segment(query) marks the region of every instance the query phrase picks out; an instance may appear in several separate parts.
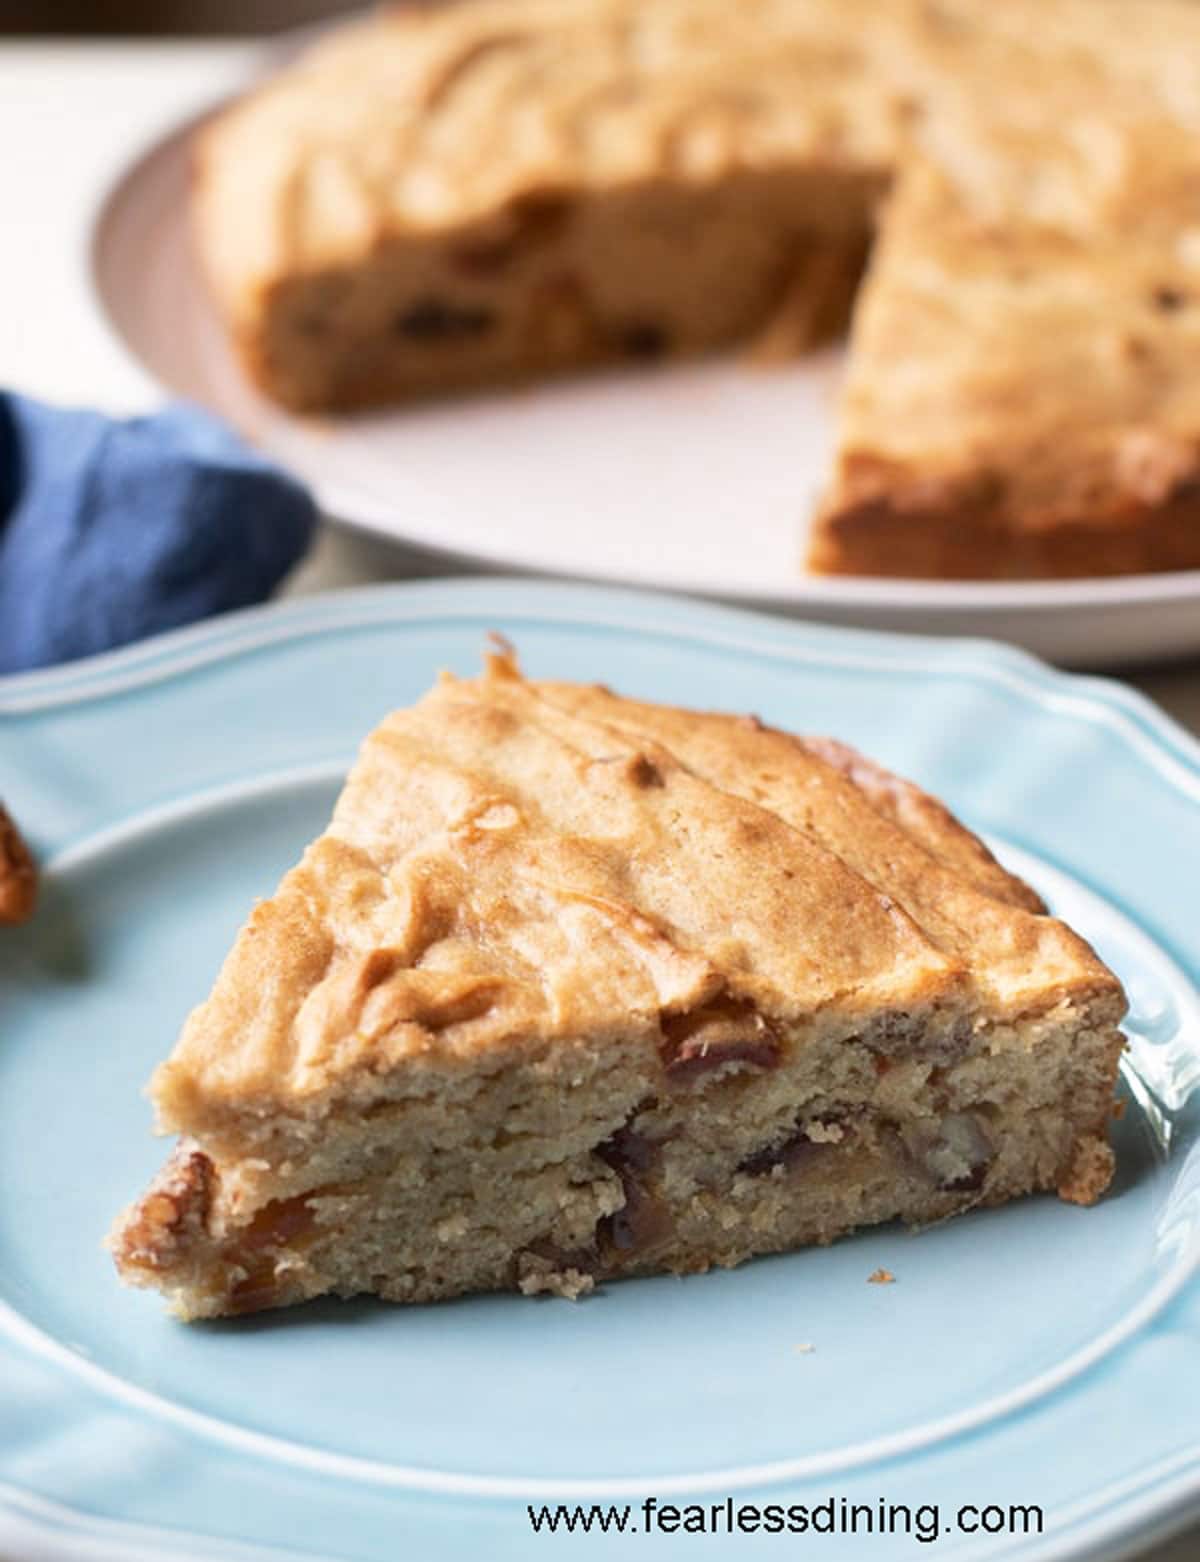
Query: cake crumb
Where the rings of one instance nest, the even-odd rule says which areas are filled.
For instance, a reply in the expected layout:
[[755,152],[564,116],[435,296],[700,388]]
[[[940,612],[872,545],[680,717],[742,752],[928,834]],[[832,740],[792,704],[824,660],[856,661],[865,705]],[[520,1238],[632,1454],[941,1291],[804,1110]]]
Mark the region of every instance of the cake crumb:
[[518,1259],[517,1285],[522,1294],[528,1297],[544,1294],[555,1295],[573,1302],[594,1290],[595,1282],[591,1274],[573,1267],[560,1268],[548,1258],[532,1253],[522,1253]]
[[868,1283],[872,1284],[881,1285],[891,1284],[895,1283],[895,1275],[890,1271],[883,1268],[878,1268],[868,1276]]

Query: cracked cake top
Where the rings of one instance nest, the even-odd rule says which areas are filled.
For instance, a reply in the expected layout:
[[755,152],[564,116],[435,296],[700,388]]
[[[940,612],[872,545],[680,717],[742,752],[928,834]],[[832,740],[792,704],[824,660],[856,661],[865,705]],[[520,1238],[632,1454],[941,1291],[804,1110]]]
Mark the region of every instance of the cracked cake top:
[[1099,1021],[1114,1023],[1124,1008],[1119,983],[1083,941],[1053,917],[940,804],[837,743],[795,738],[747,718],[707,715],[624,700],[600,688],[524,681],[509,656],[494,656],[479,680],[444,679],[416,705],[389,715],[367,739],[326,831],[244,926],[207,1001],[195,1011],[153,1086],[161,1122],[167,1129],[201,1133],[232,1113],[319,1112],[332,1102],[386,1100],[390,1073],[430,1067],[493,1069],[563,1038],[646,1032],[671,1066],[721,1048],[730,1059],[792,1044],[809,1022],[846,1028],[891,1016],[936,1028],[1051,1014],[1058,1005],[1094,1006]]

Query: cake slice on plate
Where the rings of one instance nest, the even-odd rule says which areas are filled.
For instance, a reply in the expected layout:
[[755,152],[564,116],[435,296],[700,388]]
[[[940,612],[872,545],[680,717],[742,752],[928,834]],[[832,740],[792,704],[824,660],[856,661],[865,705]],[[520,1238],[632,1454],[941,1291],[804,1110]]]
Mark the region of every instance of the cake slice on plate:
[[152,1082],[160,1127],[182,1137],[159,1177],[118,1222],[109,1241],[124,1279],[160,1289],[186,1319],[244,1313],[330,1293],[419,1302],[487,1288],[579,1294],[600,1279],[665,1270],[685,1273],[816,1242],[895,1217],[918,1224],[1043,1188],[1087,1204],[1105,1189],[1113,1163],[1106,1136],[1121,1045],[1122,988],[1091,951],[936,801],[835,742],[794,738],[754,721],[640,704],[592,687],[525,682],[508,656],[494,656],[480,680],[443,679],[417,706],[391,714],[367,740],[326,831],[243,928],[214,986]]

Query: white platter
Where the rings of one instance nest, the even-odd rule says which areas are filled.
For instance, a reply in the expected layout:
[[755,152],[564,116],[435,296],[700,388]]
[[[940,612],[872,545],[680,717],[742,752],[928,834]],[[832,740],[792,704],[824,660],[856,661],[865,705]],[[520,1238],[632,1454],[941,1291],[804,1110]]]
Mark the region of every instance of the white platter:
[[827,621],[880,628],[1002,637],[1057,661],[1092,666],[1160,660],[1200,651],[1200,572],[1061,582],[968,583],[816,578],[802,573],[803,525],[828,463],[841,354],[835,350],[771,372],[731,360],[583,378],[568,383],[336,420],[292,418],[257,395],[236,367],[194,262],[188,224],[188,145],[194,123],[168,133],[128,161],[99,206],[92,231],[90,267],[98,303],[122,346],[163,388],[219,411],[258,445],[309,483],[330,517],[427,552],[455,567],[502,568],[681,591]]

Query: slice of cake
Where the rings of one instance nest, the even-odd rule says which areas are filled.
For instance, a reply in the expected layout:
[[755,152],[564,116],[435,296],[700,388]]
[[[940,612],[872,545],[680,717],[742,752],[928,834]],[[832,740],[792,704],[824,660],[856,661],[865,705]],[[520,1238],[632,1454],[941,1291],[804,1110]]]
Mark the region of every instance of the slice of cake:
[[419,1301],[502,1287],[575,1295],[607,1277],[728,1265],[896,1218],[919,1224],[1044,1188],[1086,1204],[1103,1192],[1113,1167],[1107,1140],[1125,1005],[1118,980],[936,801],[835,742],[795,738],[754,721],[635,703],[598,688],[524,682],[508,656],[496,656],[478,681],[444,680],[415,707],[390,715],[367,740],[328,828],[241,931],[215,986],[152,1081],[160,1128],[182,1137],[158,1179],[118,1221],[110,1241],[122,1277],[163,1291],[183,1318],[238,1314],[330,1293]]
[[1114,145],[1102,124],[1083,122],[1097,141],[1088,151],[1114,163],[1091,170],[1097,187],[1075,212],[1038,210],[1050,190],[1064,202],[1071,182],[1046,154],[1010,152],[1002,170],[980,152],[987,179],[953,177],[929,164],[910,167],[894,192],[856,313],[834,472],[812,534],[810,563],[821,572],[949,578],[1068,577],[1188,568],[1200,564],[1200,401],[1192,368],[1200,359],[1200,237],[1191,194],[1200,178],[1195,131],[1127,127]]

